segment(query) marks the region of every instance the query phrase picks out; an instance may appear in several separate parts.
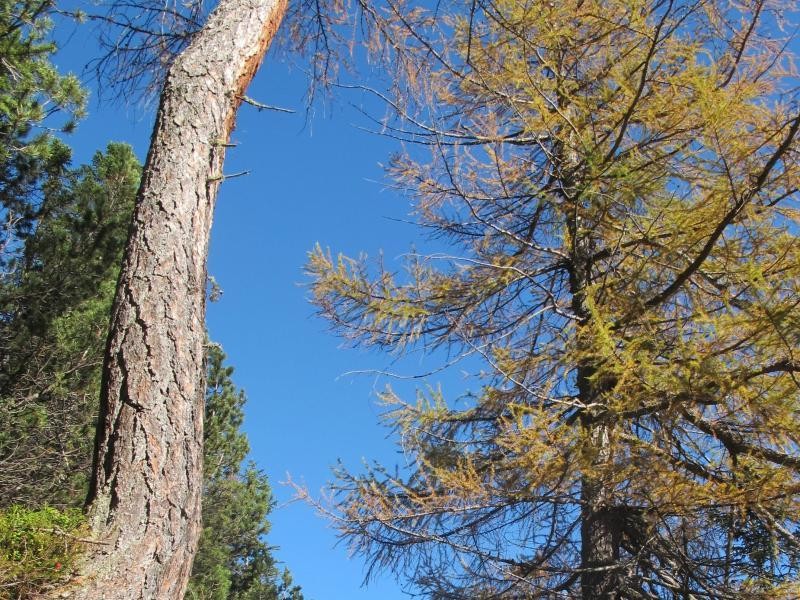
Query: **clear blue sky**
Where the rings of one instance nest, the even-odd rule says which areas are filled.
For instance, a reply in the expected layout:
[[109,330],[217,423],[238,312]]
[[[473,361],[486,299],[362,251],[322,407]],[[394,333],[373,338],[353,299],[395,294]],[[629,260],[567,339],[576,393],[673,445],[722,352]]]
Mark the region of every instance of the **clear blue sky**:
[[[252,458],[269,476],[279,503],[271,517],[273,529],[268,542],[279,547],[276,555],[289,567],[310,600],[398,599],[407,597],[391,576],[381,576],[363,588],[364,564],[340,545],[328,523],[304,503],[289,503],[294,492],[282,484],[289,474],[317,496],[330,478],[330,468],[338,459],[358,470],[363,459],[376,459],[390,466],[403,461],[386,430],[379,426],[375,393],[388,381],[375,376],[346,376],[347,370],[394,367],[392,358],[341,347],[343,342],[328,332],[326,323],[315,317],[302,269],[308,252],[318,242],[336,252],[376,254],[381,249],[389,263],[420,242],[416,228],[406,223],[409,202],[386,188],[380,163],[399,147],[395,141],[358,129],[365,119],[348,103],[362,101],[358,94],[317,105],[307,125],[303,97],[307,83],[304,72],[290,69],[274,55],[269,55],[248,94],[260,101],[296,109],[297,115],[261,112],[244,105],[232,140],[239,145],[229,153],[225,172],[252,171],[248,176],[231,179],[222,186],[213,229],[209,270],[225,291],[220,301],[209,306],[208,323],[212,338],[222,344],[236,370],[235,380],[248,394],[245,428],[252,443]],[[74,164],[82,164],[111,140],[130,142],[143,160],[147,149],[153,115],[151,108],[102,102],[92,95],[88,117],[67,140],[74,147]],[[61,30],[62,49],[57,61],[62,69],[79,73],[95,52],[88,26],[65,38]],[[415,356],[404,372],[431,368]],[[85,77],[88,87],[96,89],[89,76]]]

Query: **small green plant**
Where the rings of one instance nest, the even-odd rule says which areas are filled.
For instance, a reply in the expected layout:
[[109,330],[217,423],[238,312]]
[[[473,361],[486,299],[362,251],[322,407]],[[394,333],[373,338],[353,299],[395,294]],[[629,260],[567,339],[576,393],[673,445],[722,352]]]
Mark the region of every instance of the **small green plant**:
[[0,512],[0,600],[16,600],[33,597],[39,592],[68,579],[75,563],[83,551],[84,544],[81,540],[86,534],[85,519],[78,509],[62,511],[49,507],[32,510],[16,505]]

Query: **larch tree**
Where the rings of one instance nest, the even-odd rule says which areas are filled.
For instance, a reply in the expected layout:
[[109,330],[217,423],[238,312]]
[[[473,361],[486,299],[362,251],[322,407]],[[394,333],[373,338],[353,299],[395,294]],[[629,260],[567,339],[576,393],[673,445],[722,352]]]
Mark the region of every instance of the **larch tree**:
[[[94,464],[88,500],[88,514],[96,540],[70,590],[55,590],[53,596],[90,599],[181,598],[185,592],[200,531],[200,500],[202,485],[205,329],[206,255],[214,202],[223,177],[223,159],[239,105],[286,10],[286,0],[221,0],[202,26],[177,44],[178,54],[171,59],[163,83],[157,115],[114,302],[102,381],[100,413]],[[162,5],[162,15],[173,15],[169,5]]]
[[313,300],[336,329],[358,343],[400,352],[446,350],[451,364],[458,356],[482,361],[477,387],[458,403],[434,391],[409,402],[387,388],[388,423],[398,431],[408,468],[398,472],[376,467],[361,475],[341,470],[336,484],[336,524],[351,547],[373,565],[407,576],[413,589],[435,599],[526,598],[793,598],[800,594],[800,420],[800,211],[799,116],[794,3],[777,0],[500,0],[438,3],[428,8],[391,0],[374,7],[375,45],[401,77],[383,97],[395,116],[382,130],[410,144],[388,167],[397,186],[414,198],[417,221],[451,250],[433,256],[412,254],[403,274],[317,249],[310,256]]

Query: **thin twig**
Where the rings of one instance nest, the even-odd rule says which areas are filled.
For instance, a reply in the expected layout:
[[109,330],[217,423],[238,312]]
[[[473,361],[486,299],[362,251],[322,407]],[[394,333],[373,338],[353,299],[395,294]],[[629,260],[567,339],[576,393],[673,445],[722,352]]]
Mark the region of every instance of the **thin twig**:
[[284,108],[272,105],[261,103],[247,96],[243,95],[239,95],[238,98],[245,103],[250,105],[256,108],[260,111],[265,110],[270,110],[278,112],[287,113],[294,113],[297,111],[290,109]]

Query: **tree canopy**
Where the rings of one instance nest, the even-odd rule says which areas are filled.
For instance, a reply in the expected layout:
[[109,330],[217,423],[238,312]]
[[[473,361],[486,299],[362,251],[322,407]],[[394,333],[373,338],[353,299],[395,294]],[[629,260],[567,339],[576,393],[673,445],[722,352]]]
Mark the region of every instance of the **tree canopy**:
[[413,199],[418,223],[452,248],[446,255],[411,255],[403,273],[315,249],[310,258],[314,303],[338,331],[357,342],[397,352],[447,350],[450,357],[479,357],[484,367],[479,388],[460,403],[431,392],[409,401],[387,389],[388,423],[397,430],[410,466],[398,472],[377,468],[363,475],[342,471],[337,482],[338,526],[352,548],[377,568],[390,568],[432,598],[672,598],[795,597],[800,556],[798,327],[800,323],[800,247],[798,243],[798,92],[792,3],[776,1],[616,0],[496,1],[441,2],[430,8],[391,1],[375,7],[379,41],[400,78],[383,97],[395,115],[383,131],[407,141],[412,148],[394,158],[388,170],[395,183]]
[[74,124],[74,119],[82,115],[85,93],[74,76],[59,74],[50,59],[56,48],[47,38],[51,24],[48,16],[53,8],[50,0],[1,0],[0,5],[0,114],[0,207],[3,225],[0,229],[0,274],[6,277],[8,254],[18,247],[19,237],[28,233],[40,201],[41,187],[48,175],[57,174],[69,161],[69,149],[51,133],[52,129],[70,130]]

